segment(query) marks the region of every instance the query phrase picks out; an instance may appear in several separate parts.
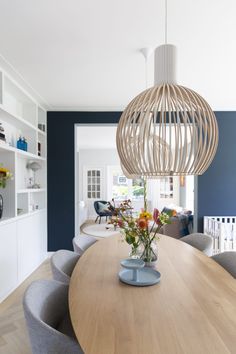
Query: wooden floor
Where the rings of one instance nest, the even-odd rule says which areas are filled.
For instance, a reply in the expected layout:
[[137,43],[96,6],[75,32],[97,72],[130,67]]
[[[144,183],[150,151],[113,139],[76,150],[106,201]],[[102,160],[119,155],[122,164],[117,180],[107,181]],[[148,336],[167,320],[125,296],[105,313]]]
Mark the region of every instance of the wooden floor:
[[51,273],[49,261],[50,260],[46,260],[43,264],[14,291],[5,301],[0,304],[0,354],[31,354],[30,345],[23,312],[22,303],[22,298],[25,290],[30,283],[35,280],[40,279],[51,279]]

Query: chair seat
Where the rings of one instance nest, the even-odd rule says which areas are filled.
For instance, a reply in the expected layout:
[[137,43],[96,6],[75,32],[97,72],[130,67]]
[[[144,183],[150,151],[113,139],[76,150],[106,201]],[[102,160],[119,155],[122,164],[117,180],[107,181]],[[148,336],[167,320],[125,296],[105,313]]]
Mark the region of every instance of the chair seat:
[[56,327],[56,330],[70,337],[75,339],[77,341],[76,336],[73,329],[70,317],[69,311],[67,311],[63,318]]

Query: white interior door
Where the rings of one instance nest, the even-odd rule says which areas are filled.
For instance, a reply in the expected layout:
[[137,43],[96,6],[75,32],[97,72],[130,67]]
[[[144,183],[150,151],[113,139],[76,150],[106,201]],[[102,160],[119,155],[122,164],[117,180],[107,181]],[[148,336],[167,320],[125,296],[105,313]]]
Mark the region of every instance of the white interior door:
[[88,213],[88,219],[92,219],[96,217],[96,213],[94,207],[94,202],[97,200],[103,200],[105,199],[104,192],[104,172],[102,168],[96,167],[92,167],[84,166],[83,171],[83,200],[84,200],[87,207]]

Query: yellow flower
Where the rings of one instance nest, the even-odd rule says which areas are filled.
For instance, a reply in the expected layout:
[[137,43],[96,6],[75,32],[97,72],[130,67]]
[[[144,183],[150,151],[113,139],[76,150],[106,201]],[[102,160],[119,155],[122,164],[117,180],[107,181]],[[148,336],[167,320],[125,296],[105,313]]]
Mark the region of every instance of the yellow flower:
[[142,219],[143,218],[147,220],[152,220],[152,214],[146,211],[144,211],[140,213],[139,218]]
[[5,168],[1,167],[0,168],[0,173],[5,174],[5,175],[9,173],[9,170]]

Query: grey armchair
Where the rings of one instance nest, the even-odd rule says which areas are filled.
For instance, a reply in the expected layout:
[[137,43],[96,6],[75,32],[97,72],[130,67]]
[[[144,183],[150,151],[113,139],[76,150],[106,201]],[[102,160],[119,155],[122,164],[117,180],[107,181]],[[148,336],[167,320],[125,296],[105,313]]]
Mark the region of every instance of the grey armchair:
[[23,300],[23,305],[25,317],[27,325],[33,354],[82,354],[83,352],[75,336],[69,316],[68,301],[68,285],[52,280],[40,280],[32,283],[25,292]]
[[80,257],[80,255],[74,252],[66,250],[59,250],[52,255],[51,260],[51,266],[53,277],[56,280],[60,281],[64,283],[69,284],[70,280],[70,277],[76,264]]
[[96,242],[97,242],[97,239],[92,236],[86,235],[80,235],[78,236],[73,238],[72,242],[74,250],[74,252],[78,253],[80,256],[91,246]]
[[196,248],[204,253],[209,256],[213,255],[212,254],[213,248],[213,242],[211,237],[207,235],[200,233],[195,233],[188,235],[181,238],[180,240]]
[[235,278],[236,278],[236,252],[234,251],[227,251],[229,252],[225,252],[212,256],[212,260],[213,259],[218,263],[226,270]]

